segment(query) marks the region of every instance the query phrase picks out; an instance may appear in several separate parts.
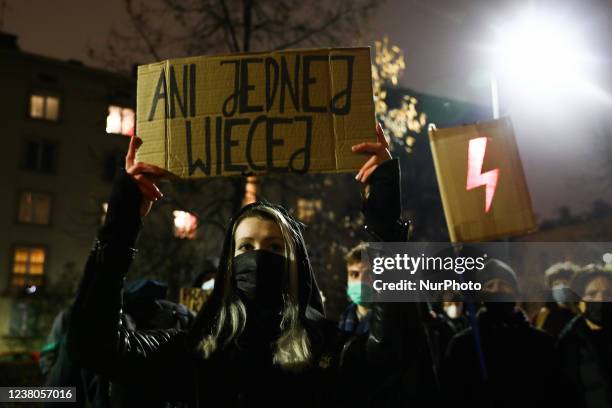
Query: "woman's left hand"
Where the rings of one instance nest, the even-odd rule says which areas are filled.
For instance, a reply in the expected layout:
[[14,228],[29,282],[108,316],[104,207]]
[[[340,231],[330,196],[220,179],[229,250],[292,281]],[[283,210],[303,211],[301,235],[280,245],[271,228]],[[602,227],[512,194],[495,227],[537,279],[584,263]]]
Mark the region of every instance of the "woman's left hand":
[[376,134],[378,142],[374,143],[370,142],[364,142],[352,146],[352,150],[354,153],[371,154],[371,156],[360,169],[355,178],[359,182],[366,184],[369,178],[379,165],[387,161],[392,159],[384,133],[380,123],[377,123],[376,130]]

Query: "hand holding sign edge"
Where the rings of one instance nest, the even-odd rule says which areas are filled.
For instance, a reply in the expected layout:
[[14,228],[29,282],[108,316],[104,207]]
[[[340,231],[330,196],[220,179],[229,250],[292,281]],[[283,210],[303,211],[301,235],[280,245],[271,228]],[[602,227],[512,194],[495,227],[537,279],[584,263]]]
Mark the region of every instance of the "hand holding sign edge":
[[377,143],[366,142],[360,143],[352,146],[352,150],[354,153],[365,154],[372,154],[360,169],[355,178],[359,182],[366,184],[369,178],[379,165],[387,161],[392,159],[391,155],[388,148],[388,143],[385,138],[384,132],[380,123],[377,123],[376,128]]
[[132,136],[129,145],[125,160],[125,168],[126,172],[136,183],[142,195],[141,216],[144,217],[150,210],[154,201],[163,197],[163,195],[154,182],[161,179],[168,175],[167,171],[154,165],[139,162],[135,162],[135,156],[138,149],[142,144],[142,140],[136,136]]

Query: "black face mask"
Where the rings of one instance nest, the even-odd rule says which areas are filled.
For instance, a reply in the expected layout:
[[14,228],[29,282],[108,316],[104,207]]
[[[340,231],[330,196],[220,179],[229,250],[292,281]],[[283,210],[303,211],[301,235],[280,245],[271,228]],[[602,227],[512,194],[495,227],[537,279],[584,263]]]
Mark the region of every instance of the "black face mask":
[[516,301],[515,296],[511,294],[499,293],[488,293],[484,292],[483,295],[484,304],[486,308],[488,313],[493,317],[497,319],[504,319],[511,316],[513,313],[516,305]]
[[602,327],[611,328],[612,312],[612,302],[586,302],[586,307],[585,314],[586,318],[597,325]]
[[270,310],[275,312],[282,310],[283,300],[283,282],[286,266],[286,257],[264,250],[248,251],[233,258],[233,282],[241,297],[247,306],[254,305],[258,308]]

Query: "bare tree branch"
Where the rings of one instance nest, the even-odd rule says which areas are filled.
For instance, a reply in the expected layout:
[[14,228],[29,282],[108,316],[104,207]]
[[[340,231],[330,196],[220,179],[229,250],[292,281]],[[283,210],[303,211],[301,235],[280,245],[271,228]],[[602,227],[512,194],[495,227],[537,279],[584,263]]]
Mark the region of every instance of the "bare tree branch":
[[219,0],[222,8],[227,28],[230,34],[234,52],[239,52],[240,50],[233,24],[225,0]]
[[126,11],[132,22],[134,28],[144,43],[146,48],[153,58],[160,60],[160,55],[153,44],[150,36],[145,33],[144,29],[146,26],[146,22],[141,14],[136,13],[133,7],[132,0],[125,0],[125,5]]

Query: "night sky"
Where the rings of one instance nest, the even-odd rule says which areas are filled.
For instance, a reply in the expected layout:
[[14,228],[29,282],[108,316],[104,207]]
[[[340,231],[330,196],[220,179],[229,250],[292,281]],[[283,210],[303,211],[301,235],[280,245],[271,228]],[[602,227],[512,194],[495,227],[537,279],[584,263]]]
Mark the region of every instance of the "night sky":
[[[568,30],[579,32],[584,49],[597,58],[589,67],[588,80],[606,95],[612,95],[611,61],[612,17],[612,0],[503,1],[437,0],[408,1],[390,0],[382,4],[372,24],[372,40],[388,35],[391,43],[399,45],[405,52],[408,66],[401,83],[418,91],[477,103],[486,107],[490,106],[490,90],[486,77],[492,66],[492,57],[482,49],[493,39],[493,29],[530,4],[561,17],[567,22]],[[601,152],[605,137],[612,138],[612,99],[589,97],[569,94],[555,100],[532,98],[520,84],[499,80],[501,112],[512,117],[535,210],[542,217],[555,217],[558,206],[567,205],[576,213],[587,210],[594,199],[601,198],[612,203],[612,188],[604,189],[600,183],[593,181],[594,175],[602,172],[603,163],[612,161]],[[86,46],[103,46],[109,26],[127,24],[121,0],[90,1],[64,0],[6,0],[2,30],[18,35],[22,50],[63,59],[77,59],[94,66],[87,57]]]

